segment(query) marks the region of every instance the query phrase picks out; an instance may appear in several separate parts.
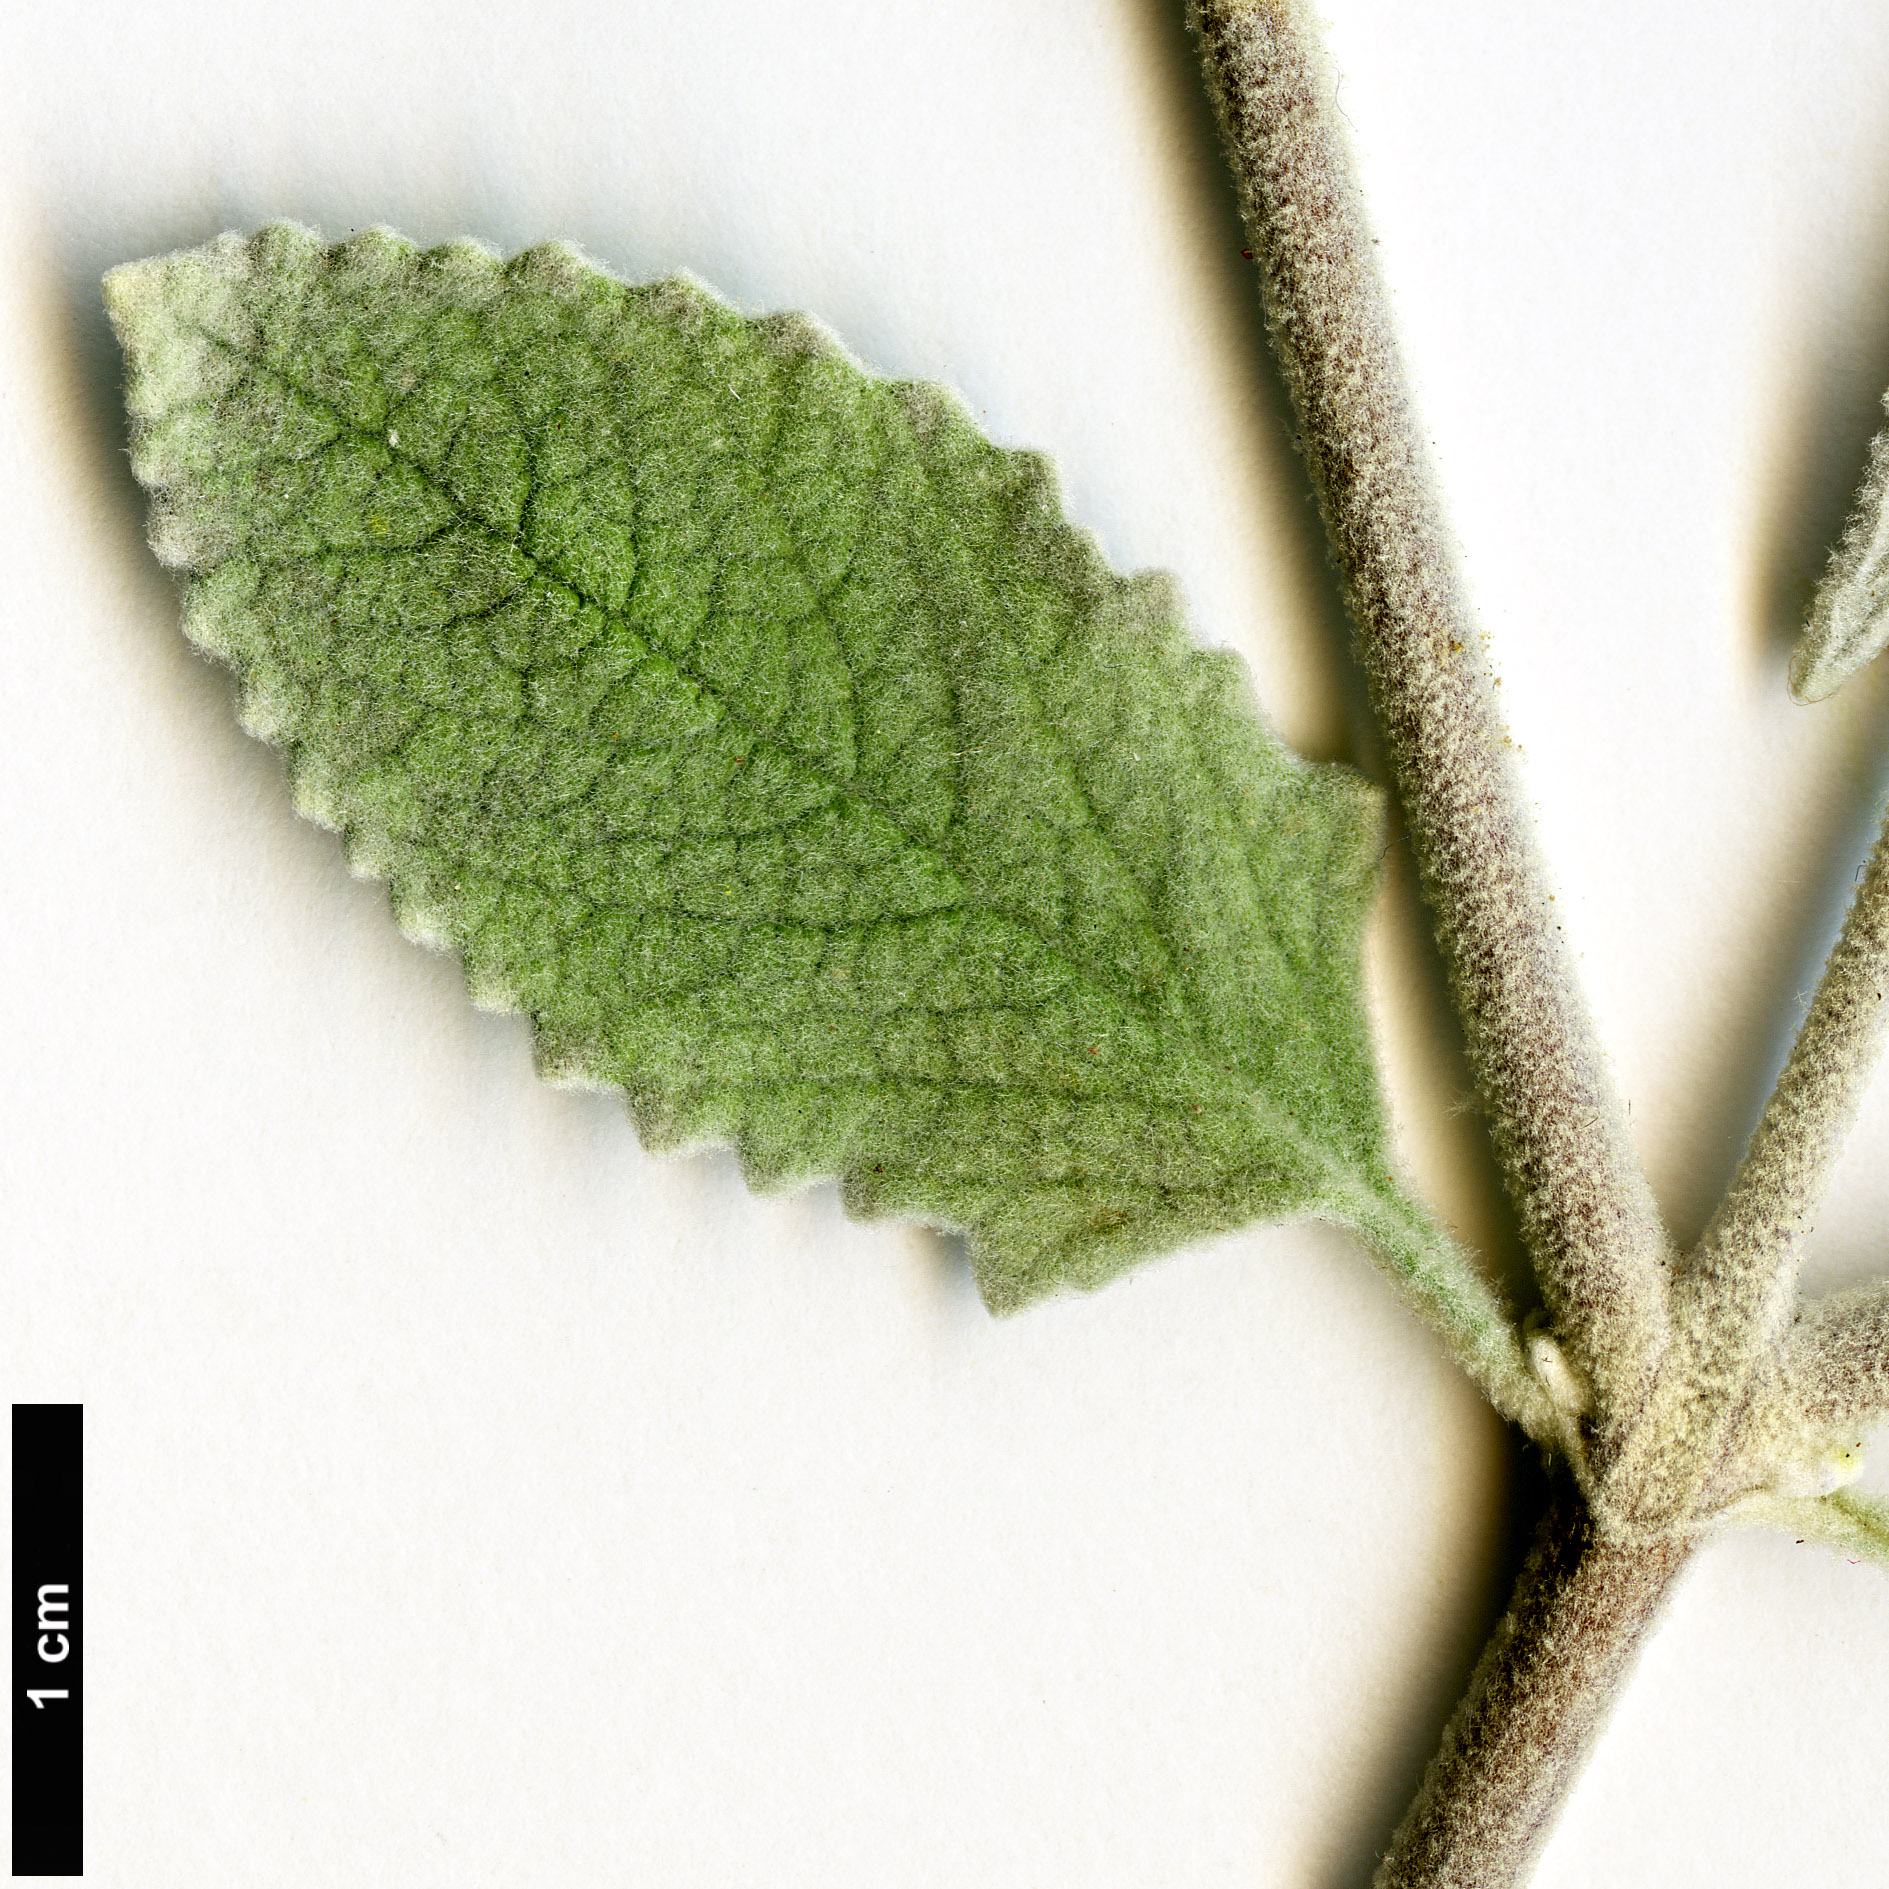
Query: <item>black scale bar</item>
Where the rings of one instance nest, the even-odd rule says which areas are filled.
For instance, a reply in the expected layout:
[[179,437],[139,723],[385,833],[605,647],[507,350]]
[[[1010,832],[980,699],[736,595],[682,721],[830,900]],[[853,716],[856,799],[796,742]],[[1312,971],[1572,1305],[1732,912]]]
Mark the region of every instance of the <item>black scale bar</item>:
[[12,1874],[78,1877],[82,1874],[82,1407],[76,1404],[12,1405],[13,1721]]

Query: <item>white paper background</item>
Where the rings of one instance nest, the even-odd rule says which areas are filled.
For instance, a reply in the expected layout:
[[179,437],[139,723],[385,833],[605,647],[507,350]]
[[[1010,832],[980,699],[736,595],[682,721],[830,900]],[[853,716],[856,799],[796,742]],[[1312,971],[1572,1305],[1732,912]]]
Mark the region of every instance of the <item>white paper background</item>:
[[[144,549],[95,279],[110,264],[279,216],[516,246],[561,235],[633,278],[687,266],[750,309],[811,308],[878,371],[953,382],[999,441],[1048,449],[1116,563],[1177,571],[1201,636],[1240,646],[1283,733],[1316,757],[1367,757],[1353,673],[1187,42],[1168,0],[818,0],[116,5],[14,0],[0,29],[0,888],[0,1374],[11,1398],[88,1406],[89,1873],[101,1884],[977,1885],[1363,1885],[1500,1601],[1513,1462],[1501,1430],[1343,1237],[1261,1229],[994,1324],[948,1241],[844,1220],[832,1190],[757,1200],[726,1158],[649,1159],[610,1100],[538,1085],[523,1024],[474,1012],[453,963],[406,944],[332,838],[293,819],[276,760],[236,730],[228,682],[183,646],[172,586]],[[1875,0],[1542,6],[1330,0],[1332,39],[1409,351],[1583,966],[1652,1176],[1681,1236],[1693,1236],[1737,1157],[1889,784],[1889,685],[1874,675],[1812,713],[1784,698],[1783,661],[1889,383],[1889,14]],[[1889,1840],[1889,1589],[1879,1573],[1779,1539],[1736,1538],[1695,1564],[1540,1872],[1543,1886],[1876,1881]],[[1394,862],[1372,944],[1381,1036],[1405,1154],[1421,1189],[1502,1267],[1515,1255],[1402,869]],[[1882,1084],[1818,1233],[1815,1284],[1841,1284],[1883,1262],[1889,1082]]]

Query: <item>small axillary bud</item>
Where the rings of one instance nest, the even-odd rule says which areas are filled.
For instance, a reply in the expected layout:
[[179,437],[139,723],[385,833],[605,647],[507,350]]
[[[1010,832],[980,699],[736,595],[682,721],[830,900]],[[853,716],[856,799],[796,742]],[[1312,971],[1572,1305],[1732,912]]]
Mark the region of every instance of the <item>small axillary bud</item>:
[[1832,1494],[1856,1480],[1865,1466],[1864,1452],[1860,1444],[1845,1442],[1817,1446],[1780,1464],[1771,1484],[1775,1493],[1788,1497],[1818,1499]]
[[1557,1409],[1572,1423],[1577,1423],[1593,1409],[1592,1385],[1574,1365],[1556,1339],[1544,1332],[1536,1332],[1528,1338],[1528,1358],[1531,1367]]

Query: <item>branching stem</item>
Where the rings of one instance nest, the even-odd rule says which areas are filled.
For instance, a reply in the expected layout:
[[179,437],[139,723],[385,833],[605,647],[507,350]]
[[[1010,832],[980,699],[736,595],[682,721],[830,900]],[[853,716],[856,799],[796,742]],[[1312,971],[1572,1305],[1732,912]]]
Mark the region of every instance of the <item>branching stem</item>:
[[[1326,71],[1300,0],[1193,0],[1193,19],[1262,280],[1264,307],[1351,608],[1362,661],[1501,1161],[1579,1398],[1593,1407],[1584,1442],[1589,1489],[1599,1488],[1645,1406],[1669,1340],[1670,1249],[1599,1053],[1532,838],[1513,760],[1404,379]],[[1601,1534],[1587,1492],[1564,1470],[1517,1594],[1379,1880],[1384,1889],[1453,1884],[1499,1889],[1520,1880],[1688,1547],[1679,1535],[1624,1543]]]
[[[1881,1050],[1889,999],[1889,832],[1876,844],[1790,1054],[1730,1190],[1677,1282],[1674,1297],[1675,1341],[1622,1471],[1637,1522],[1651,1530],[1681,1522],[1734,1448],[1751,1390],[1773,1367],[1794,1311],[1804,1247],[1830,1176]],[[1817,1408],[1798,1412],[1813,1429],[1830,1429],[1829,1412],[1883,1408],[1889,1365],[1882,1319],[1852,1308],[1832,1325],[1820,1316],[1798,1344],[1793,1374]]]
[[1261,274],[1266,314],[1300,423],[1306,457],[1348,591],[1359,647],[1500,1156],[1563,1344],[1614,1420],[1629,1419],[1655,1366],[1665,1335],[1668,1243],[1603,1066],[1532,840],[1512,758],[1404,382],[1365,221],[1331,103],[1333,84],[1295,0],[1195,0],[1195,24]]
[[1759,1332],[1772,1336],[1787,1322],[1806,1237],[1882,1047],[1889,985],[1889,828],[1875,846],[1798,1035],[1733,1184],[1679,1285],[1680,1316],[1708,1317],[1715,1328],[1749,1347]]
[[1889,1536],[1889,1519],[1835,1489],[1845,1424],[1882,1415],[1889,1402],[1889,1288],[1823,1307],[1785,1349],[1804,1239],[1881,1043],[1889,994],[1889,831],[1877,847],[1797,1041],[1728,1197],[1689,1264],[1678,1272],[1605,1072],[1529,830],[1513,761],[1406,388],[1325,68],[1302,0],[1190,0],[1204,64],[1260,270],[1265,311],[1355,622],[1359,650],[1498,1151],[1555,1325],[1548,1349],[1574,1367],[1558,1391],[1545,1372],[1529,1387],[1481,1301],[1432,1290],[1422,1239],[1377,1241],[1467,1367],[1532,1431],[1565,1443],[1578,1475],[1560,1469],[1539,1538],[1510,1605],[1378,1880],[1380,1889],[1505,1889],[1521,1880],[1691,1542],[1731,1502],[1850,1541]]
[[1375,1879],[1375,1889],[1506,1889],[1525,1880],[1552,1818],[1623,1682],[1689,1549],[1673,1537],[1649,1544],[1612,1544],[1596,1540],[1582,1492],[1565,1471],[1558,1472],[1530,1554],[1425,1782]]

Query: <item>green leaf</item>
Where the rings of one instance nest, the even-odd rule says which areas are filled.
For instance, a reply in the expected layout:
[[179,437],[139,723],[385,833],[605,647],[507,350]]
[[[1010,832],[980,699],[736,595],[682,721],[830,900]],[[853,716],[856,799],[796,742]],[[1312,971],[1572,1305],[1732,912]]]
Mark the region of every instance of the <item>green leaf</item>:
[[114,271],[106,295],[128,358],[134,458],[161,558],[189,573],[186,629],[239,673],[246,725],[286,750],[300,808],[344,833],[355,862],[389,879],[404,928],[463,954],[478,1001],[529,1013],[548,1072],[621,1087],[650,1146],[732,1142],[757,1187],[838,1175],[849,1209],[966,1231],[986,1300],[1007,1309],[1066,1282],[1092,1286],[1143,1255],[1268,1214],[1321,1213],[1365,1228],[1466,1351],[1514,1363],[1514,1337],[1489,1291],[1393,1181],[1360,995],[1359,937],[1380,840],[1379,796],[1347,769],[1304,766],[1263,729],[1236,658],[1191,645],[1163,579],[1118,577],[1064,517],[1045,461],[989,445],[948,393],[872,379],[804,317],[743,318],[687,279],[629,288],[553,246],[501,263],[466,244],[423,253],[380,231],[327,250],[309,232],[283,226]]
[[1820,1497],[1790,1496],[1763,1492],[1743,1499],[1732,1513],[1754,1524],[1779,1529],[1803,1542],[1815,1540],[1854,1561],[1871,1560],[1889,1568],[1889,1502],[1858,1489],[1844,1488]]

